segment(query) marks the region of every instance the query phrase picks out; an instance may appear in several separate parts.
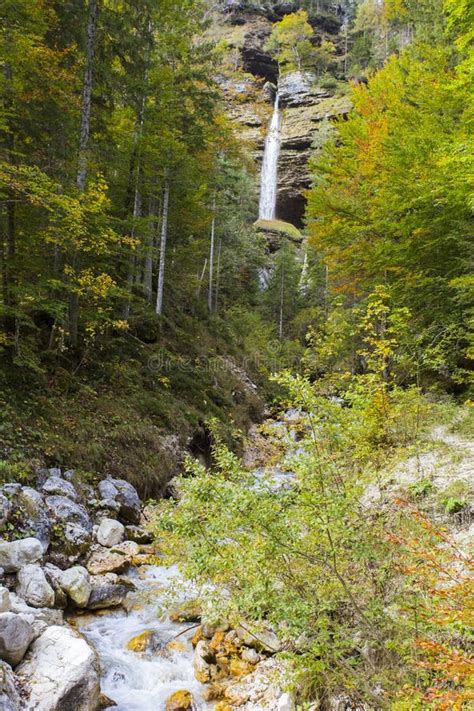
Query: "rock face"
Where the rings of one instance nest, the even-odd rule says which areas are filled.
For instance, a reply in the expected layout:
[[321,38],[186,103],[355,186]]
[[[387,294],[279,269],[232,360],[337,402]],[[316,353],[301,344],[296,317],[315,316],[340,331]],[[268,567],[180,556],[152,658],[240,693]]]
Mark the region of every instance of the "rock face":
[[21,616],[10,612],[0,613],[0,659],[13,666],[19,663],[23,658],[29,646],[35,635],[31,624]]
[[97,532],[97,540],[99,544],[105,547],[112,547],[122,542],[124,537],[125,527],[120,522],[113,519],[103,518]]
[[53,626],[47,629],[33,644],[26,658],[17,670],[17,674],[26,686],[28,697],[23,707],[27,711],[94,711],[98,708],[100,691],[98,667],[96,655],[87,642],[69,628]]
[[4,662],[0,662],[0,708],[3,711],[20,711],[21,707],[20,702],[20,697],[15,684],[15,678],[12,670],[10,666]]
[[278,89],[280,101],[280,106],[283,108],[295,106],[313,105],[319,96],[323,96],[327,95],[325,91],[318,88],[316,75],[311,72],[302,71],[298,71],[288,72],[282,75],[278,84]]
[[55,595],[54,591],[48,582],[42,568],[38,565],[34,564],[30,564],[23,567],[18,574],[18,581],[19,585],[18,592],[25,602],[35,608],[50,607],[54,606]]
[[43,548],[41,542],[35,538],[27,538],[10,542],[0,542],[0,566],[7,572],[16,572],[26,565],[31,563],[35,563],[41,559],[43,554]]
[[305,201],[304,194],[310,185],[310,176],[308,170],[308,163],[311,156],[314,142],[320,138],[327,129],[327,121],[347,114],[352,106],[346,96],[331,96],[329,92],[323,90],[314,85],[315,78],[310,75],[296,72],[284,75],[286,107],[282,109],[283,116],[282,120],[281,141],[278,176],[278,199],[277,210],[280,218],[295,222],[294,216],[303,210]]
[[271,24],[262,19],[252,24],[252,29],[245,34],[242,50],[241,49],[243,69],[250,74],[256,75],[272,82],[276,82],[278,78],[278,64],[265,49],[266,42],[271,32]]
[[119,517],[132,524],[138,524],[140,520],[140,501],[136,489],[128,482],[124,480],[111,478],[103,480],[99,484],[99,492],[103,499],[103,503],[109,501],[119,505]]
[[[279,163],[277,203],[277,218],[301,228],[305,204],[305,192],[310,184],[308,162],[313,142],[319,131],[324,117],[336,117],[349,111],[349,101],[340,102],[341,96],[332,96],[338,88],[334,80],[321,87],[321,80],[312,72],[293,71],[279,75],[277,63],[266,47],[273,23],[302,5],[294,2],[245,3],[232,0],[223,6],[223,17],[219,21],[218,35],[228,44],[228,59],[223,68],[219,83],[224,94],[229,114],[236,124],[243,141],[248,143],[249,149],[256,163],[256,179],[258,180],[268,122],[270,118],[277,82],[282,112],[282,142]],[[340,31],[340,19],[335,5],[333,17],[310,10],[310,21],[315,32],[315,41],[329,40],[343,52]],[[320,102],[326,102],[324,107],[319,107]],[[335,103],[330,105],[329,99],[334,99]]]

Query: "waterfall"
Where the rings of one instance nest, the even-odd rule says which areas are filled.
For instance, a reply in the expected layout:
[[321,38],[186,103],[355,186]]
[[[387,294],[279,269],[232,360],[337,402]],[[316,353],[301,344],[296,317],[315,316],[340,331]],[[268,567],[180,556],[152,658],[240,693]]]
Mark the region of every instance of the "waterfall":
[[278,162],[280,147],[280,130],[281,120],[279,108],[279,97],[277,92],[276,96],[273,113],[266,138],[261,173],[261,180],[259,210],[259,219],[266,220],[270,220],[275,219],[276,215],[277,182]]

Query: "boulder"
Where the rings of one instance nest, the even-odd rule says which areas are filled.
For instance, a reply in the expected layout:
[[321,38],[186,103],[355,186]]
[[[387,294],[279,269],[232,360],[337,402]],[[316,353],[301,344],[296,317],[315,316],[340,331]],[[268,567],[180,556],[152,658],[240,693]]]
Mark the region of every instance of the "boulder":
[[15,677],[11,668],[6,662],[0,662],[0,708],[3,711],[20,711],[21,707],[20,697],[15,684]]
[[41,566],[34,564],[30,564],[23,567],[18,574],[18,594],[31,606],[37,608],[53,606],[55,597],[54,590],[48,582]]
[[11,611],[27,622],[32,627],[34,638],[38,637],[48,626],[55,625],[61,625],[63,622],[63,614],[61,610],[50,608],[35,608],[30,606],[20,597],[14,593],[10,594]]
[[144,631],[130,639],[127,644],[127,649],[136,653],[146,653],[155,654],[161,651],[166,647],[166,643],[155,630],[144,630]]
[[25,686],[27,693],[23,708],[27,711],[65,711],[69,709],[76,711],[94,711],[98,708],[100,691],[98,664],[95,653],[85,640],[69,627],[51,626],[33,644],[26,658],[16,671],[18,676]]
[[184,690],[178,690],[171,695],[165,702],[165,711],[192,711],[195,707],[194,699],[190,691]]
[[138,555],[140,551],[138,544],[131,541],[126,541],[110,549],[99,546],[94,547],[89,557],[86,565],[87,569],[91,575],[99,575],[111,572],[120,572],[130,565],[134,557]]
[[34,533],[35,537],[42,543],[44,553],[48,549],[50,541],[50,534],[51,524],[45,509],[44,497],[37,491],[30,487],[23,487],[15,499],[15,503],[23,520],[23,529]]
[[4,494],[8,497],[12,497],[18,494],[22,487],[22,485],[18,483],[14,482],[10,482],[12,483],[7,483],[3,485],[1,489]]
[[4,526],[7,522],[9,518],[11,511],[12,506],[8,498],[2,493],[0,493],[0,528]]
[[97,540],[99,544],[105,547],[112,547],[121,543],[124,537],[125,527],[118,521],[108,518],[103,518],[100,524],[97,533]]
[[74,501],[76,500],[77,496],[75,489],[71,482],[57,475],[53,475],[46,480],[42,487],[43,492],[48,496],[55,495],[66,497]]
[[87,569],[81,566],[75,566],[62,572],[59,579],[61,587],[67,594],[72,601],[79,607],[86,607],[88,603],[92,588],[89,575]]
[[119,516],[124,520],[133,524],[138,524],[140,520],[140,500],[136,490],[130,483],[125,480],[109,478],[99,482],[99,491],[102,498],[105,502],[109,500],[120,505],[119,512]]
[[9,591],[6,587],[0,586],[0,613],[7,612],[9,611],[11,606],[10,595]]
[[0,658],[12,666],[14,666],[22,660],[30,644],[34,638],[34,631],[32,625],[21,616],[11,612],[0,613]]
[[129,590],[128,586],[117,584],[106,584],[93,587],[87,605],[88,609],[102,609],[119,606],[123,603]]
[[139,544],[147,544],[152,543],[153,539],[153,535],[145,529],[139,526],[130,525],[125,527],[125,536],[127,540],[133,541]]
[[241,656],[244,661],[250,664],[255,665],[260,661],[260,656],[255,649],[246,647],[242,651]]
[[72,556],[77,558],[80,554],[87,552],[92,540],[92,523],[85,508],[65,496],[54,495],[46,498],[46,505],[51,519],[61,530],[57,537],[61,543],[61,547],[67,555]]
[[67,497],[60,495],[46,496],[46,505],[51,517],[58,522],[66,522],[75,524],[79,527],[90,533],[92,532],[92,523],[86,510],[83,506],[76,503]]
[[41,559],[43,554],[43,548],[41,542],[36,538],[31,537],[10,542],[0,541],[0,566],[7,572],[15,572],[19,570],[24,566],[31,563],[35,563]]
[[54,607],[63,609],[67,607],[68,601],[67,595],[61,585],[61,576],[64,570],[62,570],[51,563],[47,563],[44,567],[44,572],[47,579],[54,591],[55,595]]

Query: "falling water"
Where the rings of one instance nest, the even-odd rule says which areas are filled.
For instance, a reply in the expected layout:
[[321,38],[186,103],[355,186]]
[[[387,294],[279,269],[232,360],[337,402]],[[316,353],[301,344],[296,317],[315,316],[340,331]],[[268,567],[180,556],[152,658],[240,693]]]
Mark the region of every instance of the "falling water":
[[261,173],[261,184],[259,208],[259,219],[266,220],[271,220],[276,218],[277,179],[278,162],[280,147],[280,128],[281,120],[279,108],[279,97],[277,92],[276,96],[273,113],[269,126],[268,133],[265,142],[264,154]]

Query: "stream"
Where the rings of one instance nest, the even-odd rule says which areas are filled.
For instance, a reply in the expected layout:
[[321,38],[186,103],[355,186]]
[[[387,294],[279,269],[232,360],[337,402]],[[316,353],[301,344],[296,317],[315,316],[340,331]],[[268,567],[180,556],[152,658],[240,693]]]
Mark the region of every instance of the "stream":
[[[189,691],[193,697],[195,711],[207,711],[215,708],[215,702],[209,702],[204,699],[205,686],[196,680],[193,667],[193,647],[191,642],[196,626],[190,622],[178,623],[171,620],[168,614],[163,612],[167,607],[166,589],[179,584],[179,598],[183,601],[193,599],[193,591],[184,585],[175,566],[145,565],[138,568],[131,568],[127,575],[137,590],[129,595],[131,599],[126,610],[106,610],[98,614],[89,614],[75,619],[78,629],[97,651],[102,668],[101,691],[118,705],[112,707],[118,711],[164,711],[169,697],[177,691]],[[283,421],[276,421],[266,426],[272,431],[274,440],[285,444],[287,455],[277,465],[255,466],[252,470],[255,490],[275,492],[293,486],[295,476],[291,469],[291,457],[302,452],[292,425],[299,420],[301,413],[296,410],[288,410]],[[128,649],[129,642],[143,633],[150,633],[151,641],[144,651]]]
[[[134,603],[128,613],[124,611],[114,611],[99,615],[89,616],[82,622],[78,618],[78,628],[97,651],[102,668],[101,691],[118,705],[112,707],[117,711],[162,711],[168,698],[176,691],[185,690],[192,693],[197,711],[205,711],[213,708],[215,704],[204,701],[202,694],[205,687],[195,679],[193,668],[193,649],[190,641],[194,631],[190,623],[177,623],[160,615],[164,588],[176,579],[177,569],[151,565],[131,570],[129,576],[137,588]],[[153,632],[154,648],[147,652],[130,651],[127,646],[130,640],[147,631]],[[167,646],[171,641],[171,649]]]

